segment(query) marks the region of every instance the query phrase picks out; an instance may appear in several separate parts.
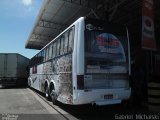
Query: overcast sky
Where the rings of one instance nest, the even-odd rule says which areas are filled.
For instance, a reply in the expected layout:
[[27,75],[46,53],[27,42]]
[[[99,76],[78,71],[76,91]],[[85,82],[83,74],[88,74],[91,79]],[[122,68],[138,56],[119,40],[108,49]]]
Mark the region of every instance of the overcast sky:
[[0,53],[18,53],[30,58],[35,55],[38,51],[37,50],[25,49],[25,45],[31,31],[35,22],[37,16],[42,3],[42,0],[0,0]]

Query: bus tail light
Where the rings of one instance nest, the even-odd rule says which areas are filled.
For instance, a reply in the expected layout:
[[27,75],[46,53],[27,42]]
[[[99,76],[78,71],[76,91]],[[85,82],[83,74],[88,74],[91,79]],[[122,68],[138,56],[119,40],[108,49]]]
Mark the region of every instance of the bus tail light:
[[80,90],[84,89],[84,75],[77,75],[77,89],[81,89]]

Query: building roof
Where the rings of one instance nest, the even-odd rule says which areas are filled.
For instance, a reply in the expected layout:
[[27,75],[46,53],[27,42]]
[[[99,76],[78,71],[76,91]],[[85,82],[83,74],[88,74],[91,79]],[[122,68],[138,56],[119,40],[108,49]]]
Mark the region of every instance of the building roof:
[[90,13],[90,9],[86,7],[84,7],[78,4],[73,4],[72,2],[68,2],[63,0],[44,0],[41,8],[35,23],[32,30],[26,43],[26,48],[40,49],[44,46],[50,41],[57,36],[57,35],[78,18],[82,16],[86,16],[89,11]]
[[27,40],[25,47],[27,48],[36,49],[40,49],[53,39],[62,31],[73,22],[80,17],[85,16],[97,18],[102,19],[106,19],[113,22],[121,24],[130,25],[134,23],[138,20],[140,20],[141,8],[141,4],[140,0],[43,0],[42,6],[40,10],[32,30]]

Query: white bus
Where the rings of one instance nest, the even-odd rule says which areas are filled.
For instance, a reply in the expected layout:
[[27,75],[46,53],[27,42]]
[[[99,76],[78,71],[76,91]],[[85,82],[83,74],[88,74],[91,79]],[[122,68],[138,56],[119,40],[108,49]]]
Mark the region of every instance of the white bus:
[[51,98],[54,105],[58,101],[67,104],[75,105],[92,103],[90,104],[102,105],[117,104],[121,102],[130,98],[131,90],[129,85],[130,65],[130,61],[129,38],[128,33],[126,27],[117,25],[113,25],[109,23],[103,21],[87,18],[81,17],[60,34],[48,44],[36,55],[31,59],[30,64],[30,75],[28,79],[28,85],[33,88],[44,93],[47,99]]

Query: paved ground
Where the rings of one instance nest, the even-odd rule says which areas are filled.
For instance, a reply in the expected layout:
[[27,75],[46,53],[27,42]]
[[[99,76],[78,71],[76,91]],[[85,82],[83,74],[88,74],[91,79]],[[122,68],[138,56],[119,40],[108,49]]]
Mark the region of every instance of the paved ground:
[[[0,91],[0,120],[13,120],[11,119],[18,120],[56,120],[66,120],[66,118],[65,118],[61,115],[54,109],[49,105],[41,99],[31,90],[27,88],[1,88]],[[8,118],[10,119],[7,119]]]
[[[144,115],[150,114],[150,112],[146,109],[148,108],[134,107],[136,106],[129,107],[129,108],[124,105],[114,105],[99,107],[94,107],[90,105],[81,105],[77,106],[65,105],[60,103],[59,102],[57,106],[54,105],[50,102],[46,101],[44,97],[40,94],[28,88],[0,88],[0,120],[13,120],[14,117],[14,120],[52,120],[78,120],[76,119],[85,120],[92,120],[121,119],[135,119],[136,115]],[[6,118],[10,118],[11,119],[6,119]],[[160,114],[159,117],[160,119]]]

